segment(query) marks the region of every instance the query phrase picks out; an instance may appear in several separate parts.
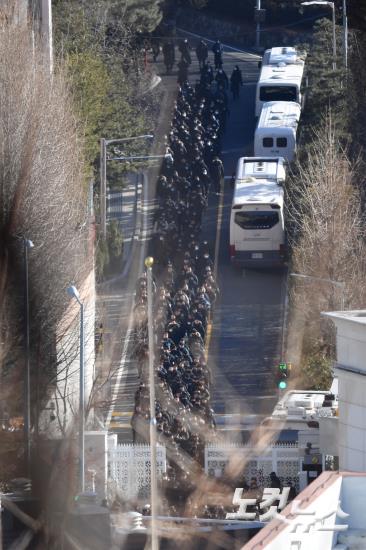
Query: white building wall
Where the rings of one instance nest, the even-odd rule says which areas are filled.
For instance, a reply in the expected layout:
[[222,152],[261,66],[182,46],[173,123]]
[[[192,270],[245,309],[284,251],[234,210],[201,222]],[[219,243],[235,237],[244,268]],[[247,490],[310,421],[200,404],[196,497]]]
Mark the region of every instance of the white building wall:
[[86,490],[92,490],[96,492],[99,500],[105,497],[107,493],[108,467],[108,433],[103,431],[85,431],[85,480]]
[[366,478],[363,476],[351,476],[344,476],[342,480],[341,502],[342,510],[349,514],[349,516],[345,521],[348,525],[350,529],[365,529],[366,525]]
[[[366,471],[366,311],[352,311],[348,312],[338,312],[326,313],[335,323],[337,330],[337,364],[336,373],[338,377],[339,393],[339,461],[340,469],[361,472]],[[346,369],[354,369],[352,371]]]
[[[57,380],[53,393],[45,409],[40,416],[39,431],[47,432],[49,436],[60,437],[70,431],[77,419],[79,406],[80,374],[80,307],[76,300],[70,298],[67,308],[63,317],[60,321],[56,338]],[[95,305],[96,301],[95,286],[95,274],[92,270],[79,289],[80,299],[84,305],[85,368],[85,405],[88,405],[94,378],[95,356]]]

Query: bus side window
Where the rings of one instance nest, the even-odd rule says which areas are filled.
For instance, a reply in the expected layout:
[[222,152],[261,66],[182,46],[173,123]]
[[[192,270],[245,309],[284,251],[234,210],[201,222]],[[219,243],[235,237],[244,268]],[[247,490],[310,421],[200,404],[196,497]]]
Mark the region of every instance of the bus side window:
[[263,147],[264,147],[268,148],[273,147],[273,138],[269,137],[265,137],[264,139],[263,137]]
[[281,137],[282,138],[277,138],[276,143],[277,143],[277,147],[286,148],[287,146],[287,138]]

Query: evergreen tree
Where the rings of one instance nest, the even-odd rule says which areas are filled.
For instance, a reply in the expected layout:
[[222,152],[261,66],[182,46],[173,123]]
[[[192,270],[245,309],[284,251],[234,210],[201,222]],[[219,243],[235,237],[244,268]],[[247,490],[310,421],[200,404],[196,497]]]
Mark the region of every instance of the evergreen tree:
[[108,6],[112,17],[116,22],[122,19],[124,24],[136,33],[153,32],[160,22],[162,17],[162,13],[160,8],[161,0],[108,0],[105,3],[108,10]]
[[302,116],[303,144],[311,142],[312,127],[318,127],[322,122],[325,112],[331,111],[334,124],[340,135],[347,139],[348,135],[348,121],[346,105],[346,83],[342,52],[342,33],[340,28],[336,27],[337,51],[337,68],[333,71],[333,45],[332,22],[324,18],[315,23],[313,41],[306,60],[306,67],[309,86],[306,93],[306,104]]
[[[155,106],[154,97],[149,95],[145,97],[140,94],[139,90],[144,80],[143,59],[143,52],[134,38],[139,30],[156,24],[160,17],[156,12],[159,2],[152,2],[143,19],[136,16],[133,22],[127,12],[138,5],[141,9],[147,2],[107,0],[94,0],[87,3],[76,0],[57,0],[54,5],[55,51],[66,59],[76,110],[84,129],[86,139],[87,157],[91,164],[98,165],[99,143],[100,137],[125,136],[150,132]],[[119,173],[123,167],[119,166],[112,171]],[[138,25],[131,30],[126,23]]]

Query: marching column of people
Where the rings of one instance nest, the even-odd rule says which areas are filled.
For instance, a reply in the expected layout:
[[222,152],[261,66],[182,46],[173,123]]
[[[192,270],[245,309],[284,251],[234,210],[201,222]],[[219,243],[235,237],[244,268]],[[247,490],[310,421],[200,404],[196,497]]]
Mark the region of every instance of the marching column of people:
[[[181,487],[189,488],[191,472],[182,465],[182,451],[202,467],[205,439],[214,437],[215,431],[214,415],[210,403],[211,378],[205,347],[211,312],[220,290],[213,274],[213,264],[208,243],[200,238],[204,211],[207,206],[209,194],[220,194],[224,175],[223,165],[219,156],[228,113],[228,80],[221,63],[216,75],[207,59],[208,51],[203,43],[196,51],[200,64],[200,78],[194,87],[188,83],[188,68],[191,61],[188,42],[184,41],[179,49],[181,56],[178,79],[180,84],[169,133],[166,137],[166,155],[157,184],[158,207],[155,214],[155,231],[151,244],[151,253],[155,260],[153,303],[154,312],[156,393],[155,413],[159,439],[166,447],[175,481]],[[134,355],[137,360],[140,382],[135,397],[135,407],[132,419],[133,441],[149,441],[150,407],[148,377],[147,288],[146,273],[137,281],[135,303],[135,331],[136,337]],[[174,63],[175,53],[171,43],[165,50],[164,59]]]
[[[157,379],[156,420],[161,441],[167,446],[170,460],[179,464],[178,454],[183,450],[202,465],[203,459],[204,442],[203,431],[206,435],[215,428],[213,412],[210,405],[210,372],[206,359],[205,345],[208,325],[212,309],[219,292],[213,273],[213,264],[208,243],[200,240],[203,213],[207,205],[210,190],[219,194],[223,177],[223,166],[219,157],[223,127],[223,117],[227,117],[227,99],[225,90],[219,85],[214,89],[208,87],[204,67],[199,84],[194,90],[187,82],[179,90],[170,131],[166,139],[166,150],[169,155],[164,162],[157,184],[157,194],[159,202],[155,217],[156,230],[150,249],[157,265],[154,295],[154,324],[157,349],[155,370]],[[147,374],[148,347],[146,314],[147,306],[147,281],[144,273],[137,282],[135,310],[136,343],[134,353],[137,360],[141,382],[135,397],[135,408],[132,420],[135,441],[148,441],[150,410]],[[179,467],[180,475],[186,476],[190,473]]]
[[[166,446],[169,465],[162,479],[162,489],[176,489],[183,508],[184,499],[194,488],[194,477],[182,458],[185,453],[202,466],[205,440],[215,436],[215,423],[210,401],[211,375],[205,348],[212,309],[219,294],[219,289],[213,273],[213,263],[208,242],[201,239],[202,220],[210,193],[220,194],[224,175],[223,164],[219,157],[222,137],[229,112],[227,92],[230,87],[234,99],[238,99],[240,87],[243,83],[240,68],[236,66],[229,80],[222,66],[222,47],[215,42],[214,47],[216,75],[208,60],[208,49],[203,40],[197,45],[196,52],[200,67],[200,78],[193,88],[188,82],[188,68],[191,62],[188,42],[184,41],[179,49],[181,54],[179,78],[180,86],[169,133],[166,137],[166,157],[157,182],[158,207],[155,214],[155,232],[151,245],[151,254],[155,259],[153,291],[156,393],[155,412],[159,442]],[[148,374],[147,281],[145,272],[137,281],[135,300],[135,344],[134,355],[137,360],[140,383],[135,395],[135,407],[132,420],[134,442],[149,442],[150,410]],[[224,519],[227,511],[234,512],[237,508],[225,505],[205,506],[201,511],[193,504],[192,514],[201,517]],[[243,480],[228,480],[234,487],[241,486],[258,500],[259,487],[253,477],[249,488]],[[175,59],[174,43],[167,43],[164,59],[169,55],[171,72]],[[171,494],[166,503],[170,515],[177,513],[175,505],[179,504]],[[281,487],[279,478],[272,472],[270,476],[271,487]],[[190,507],[188,498],[185,509]]]

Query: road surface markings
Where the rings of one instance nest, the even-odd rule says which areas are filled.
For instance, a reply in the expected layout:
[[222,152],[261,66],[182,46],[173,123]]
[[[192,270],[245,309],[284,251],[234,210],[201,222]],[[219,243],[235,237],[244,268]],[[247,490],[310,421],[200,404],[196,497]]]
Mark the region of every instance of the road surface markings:
[[[226,149],[222,151],[222,154],[227,154],[234,153],[238,152],[243,153],[243,147],[238,147],[240,148],[232,148]],[[227,175],[226,177],[228,177]]]
[[124,374],[126,364],[127,356],[131,335],[133,331],[134,319],[134,313],[132,309],[129,317],[129,321],[125,339],[121,359],[120,364],[118,368],[118,373],[116,381],[114,385],[113,390],[111,401],[112,404],[109,411],[106,421],[106,426],[109,427],[114,410],[117,403],[117,398],[120,388],[121,380],[123,372]]
[[[218,215],[217,222],[215,243],[214,262],[214,278],[217,282],[218,260],[219,250],[220,244],[221,230],[223,215],[224,189],[224,182],[222,182],[220,186],[220,194],[218,208]],[[209,321],[207,327],[206,340],[205,353],[206,357],[206,361],[208,360],[209,348],[211,339],[212,331],[212,323],[213,322]]]
[[208,361],[209,349],[211,339],[212,331],[212,323],[213,322],[209,321],[207,326],[206,339],[205,352],[205,356],[206,362]]
[[220,193],[218,209],[218,214],[216,232],[215,244],[214,261],[214,278],[217,282],[218,261],[220,242],[221,234],[221,230],[223,218],[223,213],[224,191],[224,182],[221,182],[220,189]]

